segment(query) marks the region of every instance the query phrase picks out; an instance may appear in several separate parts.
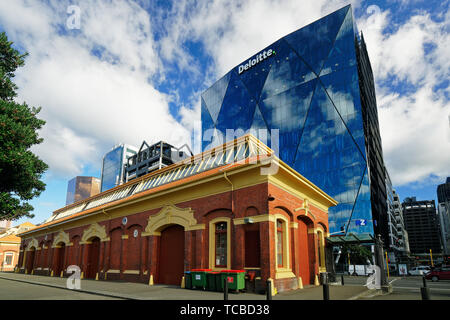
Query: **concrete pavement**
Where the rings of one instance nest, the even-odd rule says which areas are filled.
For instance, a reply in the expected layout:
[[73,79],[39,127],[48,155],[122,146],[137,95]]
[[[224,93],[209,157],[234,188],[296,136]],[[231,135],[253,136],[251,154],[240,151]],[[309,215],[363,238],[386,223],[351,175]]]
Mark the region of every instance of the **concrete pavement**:
[[[81,291],[66,289],[67,278],[52,277],[0,272],[0,299],[35,299],[25,292],[27,285],[31,288],[29,292],[35,292],[36,287],[40,287],[41,292],[48,292],[47,299],[52,299],[54,290],[61,292],[61,297],[66,297],[76,299],[76,295],[72,296],[70,294],[79,294],[80,299],[115,299],[154,300],[223,300],[223,293],[199,290],[195,290],[181,289],[180,287],[164,285],[158,285],[150,286],[146,284],[112,281],[81,280]],[[323,300],[323,291],[322,286],[310,286],[300,290],[294,290],[280,293],[274,296],[272,300]],[[330,300],[343,300],[354,299],[363,293],[368,291],[366,287],[359,285],[339,286],[341,285],[330,285]],[[240,294],[229,293],[229,300],[266,300],[266,295],[250,293],[238,293]],[[11,287],[15,291],[14,295],[9,294]],[[23,297],[19,297],[22,290],[24,292]]]

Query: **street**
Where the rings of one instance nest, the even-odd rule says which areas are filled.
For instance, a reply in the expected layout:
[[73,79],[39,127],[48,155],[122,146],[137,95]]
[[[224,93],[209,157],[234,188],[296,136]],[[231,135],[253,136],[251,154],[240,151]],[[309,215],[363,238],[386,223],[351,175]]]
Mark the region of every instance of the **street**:
[[[423,285],[422,277],[418,276],[410,276],[406,277],[390,277],[389,281],[392,285],[394,290],[392,294],[379,296],[369,296],[365,298],[359,298],[362,299],[385,300],[421,300],[421,296],[420,289]],[[437,282],[433,282],[427,279],[426,283],[430,293],[431,300],[450,300],[450,281],[442,280]],[[345,276],[344,281],[345,285],[363,285],[367,282],[367,277],[361,276]]]
[[[81,292],[67,289],[66,284],[67,278],[51,277],[0,272],[0,300],[98,300],[121,299],[144,300],[223,300],[223,293],[210,291],[182,289],[177,286],[158,285],[150,286],[146,284],[114,281],[81,280]],[[422,300],[420,290],[423,284],[422,278],[413,276],[404,278],[392,276],[389,280],[393,287],[393,292],[389,294],[382,294],[378,291],[368,290],[366,286],[367,277],[361,276],[344,276],[344,287],[338,283],[330,284],[330,300]],[[273,300],[323,300],[322,286],[307,286],[303,289],[286,291],[273,296]],[[427,281],[431,300],[450,300],[450,281],[441,281],[437,282]],[[229,300],[265,300],[267,296],[263,294],[247,293],[229,293]],[[339,283],[341,279],[339,275],[337,279]]]

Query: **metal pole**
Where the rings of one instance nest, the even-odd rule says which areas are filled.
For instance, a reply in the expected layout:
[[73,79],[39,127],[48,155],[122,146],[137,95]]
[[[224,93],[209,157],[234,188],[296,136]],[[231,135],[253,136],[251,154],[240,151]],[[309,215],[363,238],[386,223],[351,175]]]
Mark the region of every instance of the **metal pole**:
[[426,287],[422,287],[420,288],[421,292],[422,300],[430,300],[429,291],[430,290]]
[[386,260],[387,274],[388,279],[389,277],[389,269],[388,258],[387,251],[385,251]]
[[329,291],[329,285],[326,283],[324,283],[323,286],[323,300],[330,300]]
[[267,280],[267,293],[266,291],[267,298],[266,296],[267,300],[272,300],[272,284],[270,280]]
[[228,300],[228,284],[227,277],[225,277],[224,280],[224,300]]
[[434,267],[433,259],[432,254],[432,249],[430,249],[430,256],[431,262],[431,266]]
[[344,276],[342,273],[341,278],[341,285],[344,285]]
[[427,286],[426,280],[424,275],[422,278],[423,282],[423,287],[426,288]]

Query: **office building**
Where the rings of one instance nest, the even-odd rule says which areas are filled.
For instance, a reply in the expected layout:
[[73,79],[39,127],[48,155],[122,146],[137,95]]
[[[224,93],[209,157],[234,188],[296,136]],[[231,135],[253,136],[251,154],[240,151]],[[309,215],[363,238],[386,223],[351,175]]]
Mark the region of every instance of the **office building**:
[[447,177],[446,182],[446,183],[438,185],[437,189],[438,203],[450,202],[450,177]]
[[405,228],[401,203],[398,195],[392,187],[392,184],[389,175],[386,170],[386,179],[388,224],[389,236],[389,241],[387,244],[386,248],[389,254],[391,263],[397,263],[407,261],[409,249],[408,238],[407,232]]
[[351,6],[348,5],[286,36],[264,48],[235,67],[204,92],[201,97],[202,139],[203,150],[246,132],[250,132],[279,152],[279,158],[329,194],[340,203],[329,210],[330,231],[332,236],[344,235],[349,240],[356,239],[351,234],[357,235],[358,239],[373,241],[374,234],[381,234],[386,247],[389,242],[385,169],[379,127],[373,75],[364,38],[356,29]]
[[100,193],[100,189],[101,181],[99,178],[83,176],[78,176],[68,181],[68,186],[66,200],[66,205],[74,203]]
[[[266,288],[267,279],[272,279],[274,287],[278,292],[298,288],[300,284],[309,285],[318,281],[319,273],[327,271],[325,256],[325,239],[329,233],[327,210],[337,202],[275,156],[272,150],[250,135],[245,135],[209,152],[205,152],[134,179],[116,188],[55,211],[55,219],[21,234],[20,272],[38,275],[66,275],[65,270],[70,265],[80,266],[83,277],[87,279],[131,281],[135,282],[179,285],[183,283],[184,271],[195,269],[230,270],[245,270],[249,278],[246,289]],[[278,171],[270,176],[261,174],[261,169],[279,163]]]
[[101,192],[105,191],[124,183],[125,177],[124,170],[127,158],[137,154],[139,148],[126,144],[122,144],[117,146],[116,146],[103,157],[101,180]]
[[[193,156],[192,152],[186,144],[179,148],[177,148],[165,142],[161,141],[152,145],[149,145],[144,141],[136,154],[128,157],[125,167],[125,182],[126,182],[149,173],[153,171],[158,170],[182,160],[189,156]],[[183,147],[187,150],[182,151]]]
[[450,255],[450,177],[447,176],[446,183],[442,184],[437,187],[438,205],[438,210],[440,222],[441,232],[441,236],[444,254],[446,255]]
[[429,254],[431,249],[434,254],[442,253],[441,245],[439,219],[436,211],[435,200],[416,201],[416,197],[411,197],[409,198],[405,198],[402,204],[403,215],[406,229],[408,233],[410,250],[412,254]]

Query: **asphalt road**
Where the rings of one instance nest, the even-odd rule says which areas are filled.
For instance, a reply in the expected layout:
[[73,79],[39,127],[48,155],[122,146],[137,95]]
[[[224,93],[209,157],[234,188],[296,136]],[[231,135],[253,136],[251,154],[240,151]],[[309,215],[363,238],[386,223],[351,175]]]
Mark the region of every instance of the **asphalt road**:
[[[418,276],[409,276],[407,277],[390,277],[389,280],[393,288],[393,293],[388,295],[361,298],[363,299],[384,300],[422,300],[420,289],[423,285],[422,277]],[[433,282],[427,279],[426,283],[430,293],[430,300],[450,300],[450,280],[441,280],[437,282]],[[367,282],[367,277],[346,276],[344,279],[345,285],[363,285]]]

